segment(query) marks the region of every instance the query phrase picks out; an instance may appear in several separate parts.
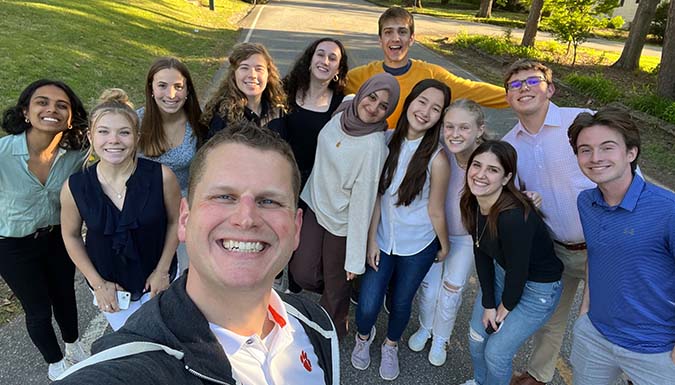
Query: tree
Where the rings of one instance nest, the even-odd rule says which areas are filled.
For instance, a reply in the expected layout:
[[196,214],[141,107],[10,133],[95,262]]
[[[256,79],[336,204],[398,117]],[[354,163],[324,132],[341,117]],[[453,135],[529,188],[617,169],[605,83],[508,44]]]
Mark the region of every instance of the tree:
[[533,0],[531,6],[522,40],[521,45],[524,46],[534,46],[536,35],[541,17],[544,3],[544,0]]
[[574,49],[572,65],[574,66],[576,61],[577,51],[578,46],[587,40],[593,28],[597,26],[600,22],[600,17],[605,17],[614,8],[618,5],[617,0],[550,0],[549,3],[552,9],[551,14],[546,20],[553,33],[557,40],[568,44],[568,54],[571,45]]
[[632,71],[638,68],[640,56],[653,18],[655,14],[656,8],[661,0],[642,0],[639,4],[634,18],[631,24],[629,35],[624,45],[620,58],[611,67]]
[[657,93],[661,96],[670,98],[675,100],[675,1],[671,0],[668,12],[668,17],[666,25],[666,29],[664,35],[664,41],[657,84]]
[[479,10],[475,17],[487,18],[491,18],[491,10],[493,2],[493,0],[481,0]]

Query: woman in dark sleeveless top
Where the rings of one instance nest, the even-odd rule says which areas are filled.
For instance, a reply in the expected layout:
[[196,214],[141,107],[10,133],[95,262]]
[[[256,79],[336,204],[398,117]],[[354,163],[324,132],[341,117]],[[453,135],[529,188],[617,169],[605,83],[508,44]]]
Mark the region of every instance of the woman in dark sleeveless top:
[[[154,295],[166,289],[176,274],[176,249],[178,242],[176,232],[180,193],[178,182],[170,169],[156,162],[136,157],[138,117],[127,103],[126,94],[120,90],[112,90],[92,112],[89,135],[93,149],[100,159],[96,164],[70,177],[61,194],[64,242],[72,260],[83,273],[94,292],[94,303],[101,309],[114,330],[120,328],[131,314]],[[86,243],[81,240],[80,231],[83,220],[87,226]],[[130,301],[128,308],[124,302]]]

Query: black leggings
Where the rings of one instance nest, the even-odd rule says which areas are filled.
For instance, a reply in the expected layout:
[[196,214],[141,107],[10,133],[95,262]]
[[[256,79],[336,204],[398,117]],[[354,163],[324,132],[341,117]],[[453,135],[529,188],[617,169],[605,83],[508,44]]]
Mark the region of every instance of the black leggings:
[[47,363],[56,363],[64,357],[58,343],[52,323],[52,309],[64,341],[70,343],[75,342],[78,337],[78,323],[74,284],[75,266],[67,255],[59,227],[37,239],[32,237],[0,239],[0,274],[21,303],[25,313],[26,324],[29,336]]

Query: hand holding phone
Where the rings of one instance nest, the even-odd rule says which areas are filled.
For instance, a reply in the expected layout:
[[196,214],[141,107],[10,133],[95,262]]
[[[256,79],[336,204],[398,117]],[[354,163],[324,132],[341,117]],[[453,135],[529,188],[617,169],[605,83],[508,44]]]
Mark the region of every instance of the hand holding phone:
[[488,335],[492,334],[500,329],[501,325],[501,323],[499,322],[497,322],[497,329],[494,329],[491,323],[488,323],[488,325],[485,330]]
[[124,291],[118,291],[120,290],[116,291],[117,297],[118,306],[120,310],[126,310],[129,308],[130,302],[130,292]]

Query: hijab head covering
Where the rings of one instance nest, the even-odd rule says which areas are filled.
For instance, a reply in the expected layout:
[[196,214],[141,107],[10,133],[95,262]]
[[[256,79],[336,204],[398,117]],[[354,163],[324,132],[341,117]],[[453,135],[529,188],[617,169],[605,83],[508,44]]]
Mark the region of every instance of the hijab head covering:
[[[380,73],[368,79],[358,90],[354,98],[342,103],[338,108],[335,113],[343,112],[341,118],[341,122],[342,130],[349,135],[354,136],[364,136],[379,131],[385,131],[388,127],[386,118],[390,116],[394,111],[398,103],[400,91],[400,87],[395,77],[387,73]],[[366,97],[372,93],[380,90],[384,90],[388,91],[388,105],[384,116],[380,122],[374,123],[365,123],[358,117],[357,110],[359,103]]]

